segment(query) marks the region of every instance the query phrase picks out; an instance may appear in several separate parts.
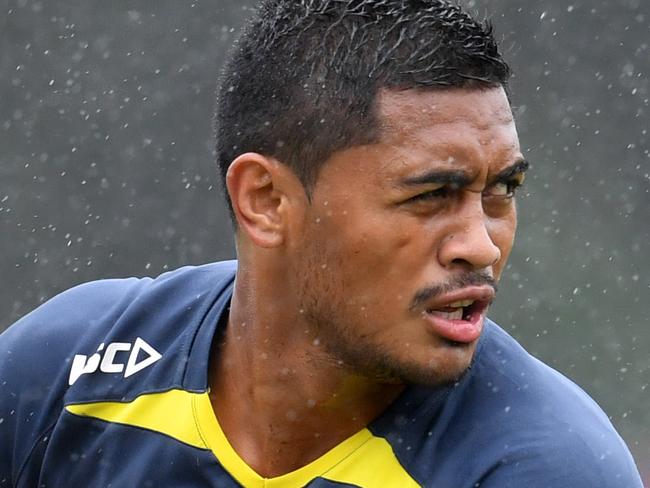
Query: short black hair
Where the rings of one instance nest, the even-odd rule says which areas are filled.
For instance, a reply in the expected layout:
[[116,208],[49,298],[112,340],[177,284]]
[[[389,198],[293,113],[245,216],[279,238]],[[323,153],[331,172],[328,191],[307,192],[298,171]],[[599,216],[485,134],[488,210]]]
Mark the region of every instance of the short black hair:
[[375,110],[375,100],[380,89],[442,89],[448,87],[507,87],[510,69],[500,54],[489,23],[475,20],[457,4],[444,0],[263,0],[235,43],[226,63],[218,92],[215,119],[216,155],[225,189],[225,178],[229,165],[239,155],[250,151],[273,157],[290,167],[300,179],[309,196],[322,165],[334,152],[356,145],[378,142],[379,133]]

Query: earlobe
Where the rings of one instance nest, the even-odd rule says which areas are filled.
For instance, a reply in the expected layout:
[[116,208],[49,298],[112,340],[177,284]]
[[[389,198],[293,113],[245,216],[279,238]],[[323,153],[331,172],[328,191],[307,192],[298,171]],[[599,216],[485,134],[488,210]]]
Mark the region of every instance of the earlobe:
[[236,158],[230,165],[226,179],[227,188],[240,230],[256,245],[265,248],[277,247],[283,243],[286,226],[286,196],[283,191],[280,182],[282,169],[281,164],[274,160],[257,153],[245,153]]

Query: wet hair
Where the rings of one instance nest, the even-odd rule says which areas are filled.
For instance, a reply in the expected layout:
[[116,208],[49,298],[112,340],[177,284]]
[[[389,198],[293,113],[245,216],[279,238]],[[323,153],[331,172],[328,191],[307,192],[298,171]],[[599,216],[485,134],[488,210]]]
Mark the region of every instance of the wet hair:
[[322,165],[334,152],[353,146],[377,142],[380,135],[375,103],[380,89],[443,89],[453,87],[506,88],[511,71],[500,54],[489,22],[478,22],[456,4],[445,0],[263,0],[235,43],[226,63],[218,92],[215,120],[216,156],[225,188],[225,177],[230,163],[239,155],[250,151],[272,157],[289,166],[300,179],[309,196]]

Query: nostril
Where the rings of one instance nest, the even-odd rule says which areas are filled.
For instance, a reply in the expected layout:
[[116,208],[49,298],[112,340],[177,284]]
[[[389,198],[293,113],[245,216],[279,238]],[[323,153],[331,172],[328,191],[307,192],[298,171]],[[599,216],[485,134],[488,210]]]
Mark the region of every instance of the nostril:
[[462,258],[456,258],[451,261],[452,265],[456,267],[474,268],[475,267],[469,260]]

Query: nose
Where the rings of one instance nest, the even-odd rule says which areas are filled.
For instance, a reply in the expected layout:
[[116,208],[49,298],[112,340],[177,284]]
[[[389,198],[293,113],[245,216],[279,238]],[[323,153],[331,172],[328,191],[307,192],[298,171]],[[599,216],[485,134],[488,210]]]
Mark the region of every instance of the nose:
[[440,264],[446,268],[460,267],[469,270],[477,270],[490,268],[501,259],[501,251],[490,236],[489,227],[489,219],[485,214],[479,197],[478,202],[470,203],[456,214],[447,234],[443,239],[438,251],[438,257]]

